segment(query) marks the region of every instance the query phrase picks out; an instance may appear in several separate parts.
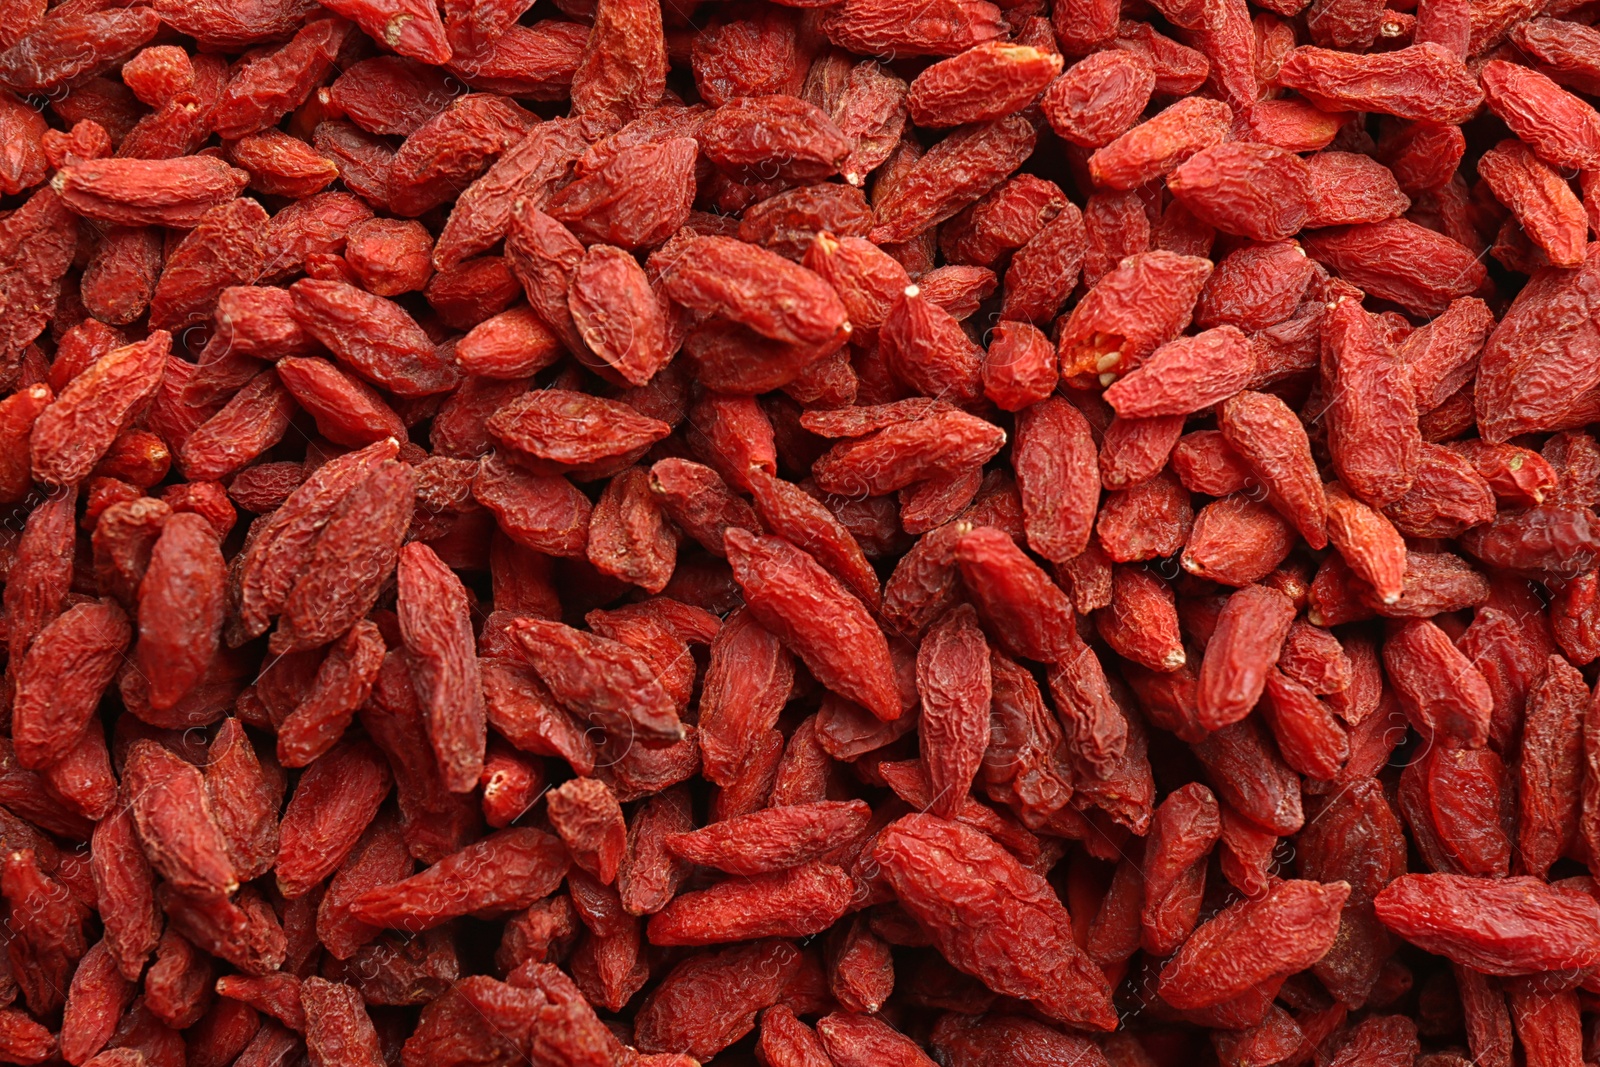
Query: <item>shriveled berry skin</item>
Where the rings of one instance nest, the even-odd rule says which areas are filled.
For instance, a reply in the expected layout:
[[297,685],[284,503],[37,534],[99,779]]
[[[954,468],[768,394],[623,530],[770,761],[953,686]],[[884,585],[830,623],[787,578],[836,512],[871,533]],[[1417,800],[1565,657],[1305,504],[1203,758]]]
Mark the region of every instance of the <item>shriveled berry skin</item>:
[[356,899],[351,908],[358,918],[373,925],[420,932],[460,914],[496,907],[516,907],[519,901],[530,903],[544,895],[536,890],[560,881],[569,864],[557,838],[531,828],[512,828],[495,833],[464,850],[446,857],[432,867],[401,882],[370,890]]
[[879,332],[880,353],[896,378],[925,395],[950,396],[955,403],[970,404],[978,397],[981,388],[980,367],[981,353],[962,331],[956,318],[929,299],[918,285],[906,286],[894,299]]
[[1131,256],[1096,283],[1067,317],[1057,345],[1063,376],[1131,371],[1163,343],[1178,335],[1191,320],[1196,302],[1212,268],[1207,260],[1160,251]]
[[1290,236],[1304,227],[1310,210],[1313,191],[1311,171],[1295,154],[1269,145],[1236,142],[1204,149],[1181,164],[1168,178],[1168,185],[1180,202],[1200,219],[1221,231],[1260,241],[1274,241]]
[[[961,825],[931,816],[911,815],[899,820],[880,834],[873,853],[903,903],[926,924],[944,954],[960,967],[1033,1003],[1046,1013],[1064,1022],[1104,1030],[1116,1026],[1105,979],[1071,940],[1066,912],[1043,883],[987,838]],[[1019,927],[1031,931],[1022,952],[986,951],[985,944],[1018,946],[1013,936]]]
[[[1351,889],[1346,882],[1281,881],[1260,900],[1238,902],[1205,924],[1162,970],[1158,989],[1163,999],[1176,1008],[1201,1008],[1224,1002],[1242,994],[1256,984],[1300,969],[1306,961],[1315,962],[1329,950],[1337,933],[1339,911]],[[1261,931],[1277,927],[1285,936],[1264,941]]]
[[1041,105],[1054,131],[1067,142],[1086,148],[1099,148],[1121,135],[1135,122],[1156,86],[1156,74],[1150,63],[1137,52],[1112,49],[1094,53],[1072,65],[1045,93]]
[[1281,400],[1263,393],[1241,392],[1224,402],[1219,411],[1219,428],[1224,442],[1250,466],[1256,480],[1267,488],[1269,502],[1297,527],[1310,545],[1326,545],[1326,506],[1310,451],[1309,438]]
[[198,770],[153,742],[143,741],[130,750],[127,775],[133,783],[151,790],[161,789],[163,799],[157,800],[154,793],[141,794],[145,798],[133,805],[134,819],[152,865],[174,885],[203,898],[223,896],[237,888],[234,870],[204,791]]
[[33,421],[29,441],[34,478],[48,485],[74,485],[81,481],[103,456],[134,412],[153,398],[162,381],[171,344],[170,334],[157,330],[143,341],[108,351],[69,384]]
[[1430,42],[1391,52],[1356,57],[1326,49],[1304,46],[1291,52],[1279,69],[1278,84],[1302,91],[1313,103],[1328,110],[1371,110],[1404,118],[1451,123],[1460,122],[1482,102],[1482,95],[1463,64],[1441,46]]
[[481,772],[485,739],[485,714],[479,665],[467,623],[465,594],[458,579],[445,568],[436,553],[415,542],[399,552],[397,574],[400,633],[408,655],[412,682],[427,718],[427,730],[446,788],[455,793],[471,790]]
[[1480,77],[1487,104],[1542,161],[1560,169],[1592,167],[1600,155],[1600,116],[1593,108],[1564,90],[1539,70],[1502,61],[1493,61],[1485,65]]
[[340,744],[314,762],[297,783],[279,828],[279,848],[275,866],[279,891],[289,899],[303,896],[340,866],[375,815],[391,786],[390,769],[375,746],[367,740]]
[[1455,299],[1470,295],[1483,285],[1487,272],[1470,250],[1449,236],[1428,230],[1402,218],[1319,231],[1301,238],[1308,255],[1373,296],[1392,301],[1422,316],[1440,313]]
[[1311,173],[1312,195],[1307,223],[1318,226],[1382,221],[1403,214],[1412,202],[1401,190],[1398,179],[1387,167],[1359,154],[1328,151],[1310,157],[1307,163]]
[[139,641],[134,655],[147,680],[151,706],[162,711],[172,707],[201,680],[219,649],[224,618],[225,566],[214,528],[201,516],[182,512],[169,517],[154,545],[138,594]]
[[1025,45],[986,43],[928,68],[911,83],[907,99],[911,120],[921,126],[946,127],[995,119],[1026,107],[1061,69],[1061,56]]
[[[707,1060],[751,1031],[759,1011],[790,1000],[787,987],[797,969],[806,963],[799,949],[787,941],[766,940],[689,958],[669,971],[661,985],[649,995],[640,1010],[635,1036],[639,1047],[646,1052],[664,1053],[677,1051]],[[714,1010],[695,1016],[691,1009],[697,1002]],[[809,999],[796,999],[793,1003],[810,1004]]]
[[653,943],[665,945],[706,945],[766,936],[805,937],[830,927],[844,915],[852,899],[854,887],[849,875],[838,867],[823,863],[812,863],[779,871],[725,882],[700,891],[682,893],[648,921],[647,933]]
[[89,720],[103,690],[109,685],[133,634],[126,615],[114,603],[93,602],[68,609],[40,633],[17,675],[12,737],[19,763],[28,768],[46,767],[62,759],[90,726]]
[[825,684],[885,720],[898,719],[902,712],[886,641],[861,604],[807,554],[777,538],[758,538],[735,528],[725,535],[735,576],[756,619],[781,638]]
[[1154,117],[1136,126],[1093,154],[1089,162],[1090,172],[1097,184],[1114,189],[1132,189],[1146,181],[1167,175],[1195,153],[1219,144],[1226,139],[1230,112],[1228,106],[1220,101],[1190,98],[1178,102]]
[[856,4],[843,6],[829,18],[826,28],[829,39],[841,47],[866,54],[877,54],[886,50],[917,54],[947,55],[1001,36],[1003,26],[998,9],[982,0],[957,0],[926,9],[907,6]]
[[403,309],[391,302],[339,281],[319,281],[306,279],[292,286],[295,319],[312,335],[361,376],[402,396],[425,396],[449,390],[459,379],[454,369],[441,361],[428,338]]
[[906,175],[874,204],[877,223],[867,236],[878,243],[904,241],[951,216],[1008,177],[1031,154],[1037,138],[1030,122],[1017,115],[959,130],[921,159],[908,166]]
[[658,747],[678,740],[684,735],[672,699],[655,676],[648,661],[635,650],[621,642],[545,620],[521,618],[511,627],[510,636],[520,648],[521,657],[535,672],[561,706],[618,736],[637,737],[643,743]]
[[1083,645],[1073,620],[1072,605],[1060,588],[1001,529],[982,527],[963,532],[958,525],[954,531],[960,535],[951,552],[963,583],[995,634],[997,641],[1011,653],[1043,663],[1058,663],[1075,656]]
[[185,156],[170,160],[120,159],[88,160],[61,169],[50,184],[66,206],[84,217],[115,225],[195,225],[210,208],[239,195],[250,177],[213,156]]
[[1386,517],[1353,497],[1339,483],[1330,483],[1325,489],[1328,519],[1328,537],[1354,573],[1372,587],[1380,600],[1386,604],[1396,603],[1404,595],[1407,551],[1402,535]]
[[863,802],[820,801],[764,810],[721,821],[692,832],[672,835],[665,844],[673,853],[699,865],[714,867],[732,874],[759,874],[798,866],[812,858],[827,854],[840,838],[850,836],[866,826],[870,810]]
[[1530,878],[1488,879],[1445,874],[1408,874],[1397,879],[1375,899],[1379,919],[1401,936],[1486,974],[1516,975],[1590,966],[1600,946],[1593,933],[1593,900],[1586,895]]
[[775,94],[767,96],[732,100],[718,108],[700,127],[702,150],[718,166],[731,173],[757,175],[767,168],[777,175],[797,180],[815,180],[837,172],[850,148],[841,131],[815,105],[793,97]]
[[1587,220],[1581,202],[1554,167],[1540,159],[1521,140],[1509,139],[1495,146],[1479,160],[1479,173],[1497,199],[1510,210],[1534,245],[1557,267],[1572,267],[1583,263]]
[[1107,401],[1123,416],[1132,418],[1190,414],[1237,393],[1249,382],[1253,363],[1244,334],[1236,328],[1224,326],[1189,338],[1175,340],[1155,351],[1142,367],[1116,381],[1105,393]]
[[1099,501],[1098,469],[1089,425],[1080,412],[1064,399],[1051,398],[1030,407],[1019,416],[1013,451],[1029,547],[1046,558],[1060,563],[1078,555],[1087,547],[1093,518]]
[[[1329,408],[1329,446],[1339,477],[1357,498],[1381,508],[1402,497],[1412,484],[1422,445],[1416,423],[1414,396],[1401,386],[1396,356],[1371,315],[1351,301],[1342,301],[1330,311],[1324,327],[1330,358],[1330,379],[1337,393]],[[1384,438],[1386,445],[1374,443]]]
[[1293,618],[1293,603],[1282,593],[1267,586],[1251,585],[1231,595],[1220,612],[1200,668],[1198,688],[1198,708],[1201,722],[1213,729],[1236,722],[1249,713],[1260,696],[1270,668],[1274,665]]
[[305,571],[290,589],[280,621],[268,645],[281,652],[302,651],[323,646],[348,632],[373,606],[371,588],[384,580],[394,569],[404,531],[412,522],[416,492],[414,475],[406,465],[392,462],[378,465],[350,493],[328,521],[313,550]]
[[918,653],[917,682],[921,705],[921,717],[923,770],[936,793],[934,811],[947,817],[953,815],[975,779],[989,741],[988,711],[992,695],[988,645],[971,607],[957,608],[929,630]]
[[1470,747],[1484,743],[1494,702],[1483,675],[1455,649],[1441,629],[1430,621],[1410,620],[1398,632],[1395,639],[1385,644],[1384,657],[1386,670],[1409,717],[1424,727],[1454,737]]

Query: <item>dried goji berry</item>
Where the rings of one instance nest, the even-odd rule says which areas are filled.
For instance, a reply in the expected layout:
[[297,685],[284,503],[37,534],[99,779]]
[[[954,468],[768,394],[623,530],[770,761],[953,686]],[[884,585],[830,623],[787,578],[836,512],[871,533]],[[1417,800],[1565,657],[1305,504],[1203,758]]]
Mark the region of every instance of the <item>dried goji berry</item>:
[[[924,815],[909,815],[880,832],[872,853],[902,902],[928,928],[945,957],[988,983],[1032,1002],[1050,1016],[1070,1024],[1109,1030],[1116,1025],[1106,980],[1072,940],[1065,909],[1041,880],[988,838],[960,824]],[[1014,955],[991,955],[982,949],[991,937],[1016,946],[1020,937],[1028,950]],[[991,887],[977,896],[970,895],[976,881]],[[980,879],[976,873],[980,864],[988,873]]]

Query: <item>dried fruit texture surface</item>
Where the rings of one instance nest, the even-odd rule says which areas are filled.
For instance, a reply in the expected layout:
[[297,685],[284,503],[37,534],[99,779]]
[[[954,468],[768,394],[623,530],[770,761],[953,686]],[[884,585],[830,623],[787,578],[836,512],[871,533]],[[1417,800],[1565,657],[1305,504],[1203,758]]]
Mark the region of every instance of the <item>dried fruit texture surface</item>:
[[132,1067],[1574,1067],[1600,1063],[1600,10],[1593,0],[549,0],[0,0],[0,1063]]

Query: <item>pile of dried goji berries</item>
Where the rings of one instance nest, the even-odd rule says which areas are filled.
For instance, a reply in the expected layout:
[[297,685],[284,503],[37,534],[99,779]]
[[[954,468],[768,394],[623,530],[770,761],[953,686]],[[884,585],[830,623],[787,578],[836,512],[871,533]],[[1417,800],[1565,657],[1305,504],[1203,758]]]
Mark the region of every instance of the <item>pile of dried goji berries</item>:
[[0,0],[0,547],[5,655],[0,701],[0,1063],[114,1067],[1467,1067],[1582,1067],[1600,1054],[1600,733],[1600,515],[1600,243],[1599,0],[784,0]]

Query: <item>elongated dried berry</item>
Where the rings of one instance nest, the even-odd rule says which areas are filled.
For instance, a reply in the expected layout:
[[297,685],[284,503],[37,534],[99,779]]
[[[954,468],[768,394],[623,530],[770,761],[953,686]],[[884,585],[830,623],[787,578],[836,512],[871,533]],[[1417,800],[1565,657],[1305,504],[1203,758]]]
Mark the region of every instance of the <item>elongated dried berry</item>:
[[[993,986],[1032,1002],[1048,1015],[1074,1025],[1110,1030],[1116,1024],[1105,979],[1073,942],[1066,911],[1046,884],[980,832],[932,816],[912,815],[895,822],[880,835],[872,853],[904,905],[924,923],[948,960]],[[1017,954],[988,951],[1002,944],[1016,945],[1019,936],[1029,948]]]
[[902,707],[885,638],[862,604],[805,552],[777,538],[761,538],[733,528],[725,535],[735,576],[754,616],[768,629],[779,636],[825,685],[862,705],[881,719],[892,720],[901,716]]
[[398,571],[398,595],[401,635],[407,650],[412,680],[426,717],[428,733],[445,787],[453,792],[467,792],[475,786],[481,771],[485,744],[486,714],[480,673],[469,620],[465,592],[458,579],[427,546],[415,543],[400,551]]

